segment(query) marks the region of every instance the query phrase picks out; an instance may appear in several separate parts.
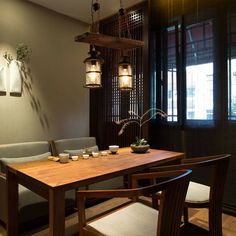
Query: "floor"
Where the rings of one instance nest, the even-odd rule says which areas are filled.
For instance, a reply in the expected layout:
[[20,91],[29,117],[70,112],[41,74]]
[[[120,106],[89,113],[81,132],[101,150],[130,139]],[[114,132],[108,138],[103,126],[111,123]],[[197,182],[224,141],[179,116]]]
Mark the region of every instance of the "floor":
[[[98,213],[102,211],[105,211],[111,208],[123,203],[128,200],[122,199],[111,199],[104,203],[102,203],[87,209],[87,213],[86,214],[88,218],[92,217]],[[191,209],[189,213],[190,217],[190,222],[207,229],[207,221],[208,213],[206,209]],[[231,216],[229,215],[223,214],[223,235],[226,236],[235,236],[236,234],[236,217]],[[78,229],[77,220],[78,222],[77,214],[72,215],[66,219],[66,235],[71,236],[78,235]],[[36,236],[44,236],[48,235],[48,228],[45,226],[30,232],[26,232],[21,235],[23,236],[27,236],[31,235]],[[6,236],[6,232],[4,228],[0,225],[0,236]]]

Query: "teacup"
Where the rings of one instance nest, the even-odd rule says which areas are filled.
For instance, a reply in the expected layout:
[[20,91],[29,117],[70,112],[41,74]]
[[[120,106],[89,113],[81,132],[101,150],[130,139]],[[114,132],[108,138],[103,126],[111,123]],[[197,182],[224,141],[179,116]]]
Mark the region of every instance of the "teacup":
[[109,150],[112,154],[116,154],[119,148],[119,146],[117,145],[109,145]]
[[101,155],[104,156],[106,156],[108,154],[107,151],[101,151]]
[[71,158],[73,161],[77,161],[78,160],[78,156],[71,156]]
[[69,154],[67,153],[61,153],[59,154],[60,162],[63,163],[68,163],[69,161]]
[[98,157],[99,156],[99,152],[92,152],[92,156],[94,157]]
[[83,155],[83,159],[89,159],[89,154],[83,154],[82,157]]

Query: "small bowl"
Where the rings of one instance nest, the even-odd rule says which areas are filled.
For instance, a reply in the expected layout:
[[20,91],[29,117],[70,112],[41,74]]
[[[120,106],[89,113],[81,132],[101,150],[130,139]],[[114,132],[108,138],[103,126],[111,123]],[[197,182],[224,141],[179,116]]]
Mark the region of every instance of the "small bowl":
[[83,154],[82,157],[83,155],[83,159],[88,159],[89,158],[89,154]]
[[109,145],[109,150],[112,154],[116,154],[119,148],[119,146],[117,145]]
[[150,147],[150,145],[149,144],[136,146],[135,144],[131,144],[130,146],[133,152],[136,153],[143,153],[147,152]]
[[101,155],[104,156],[106,156],[108,154],[107,151],[101,151]]
[[99,155],[99,153],[97,152],[92,152],[92,156],[94,157],[98,157]]
[[78,160],[78,156],[71,156],[71,158],[73,161],[77,161]]

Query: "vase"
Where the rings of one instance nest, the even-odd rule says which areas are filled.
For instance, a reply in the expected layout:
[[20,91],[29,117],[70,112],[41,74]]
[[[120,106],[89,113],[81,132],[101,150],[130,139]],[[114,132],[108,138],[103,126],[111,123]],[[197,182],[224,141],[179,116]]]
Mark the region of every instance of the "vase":
[[12,60],[9,65],[10,77],[10,93],[15,94],[21,94],[22,90],[22,73],[21,75],[22,62],[16,60]]
[[6,72],[5,68],[0,66],[0,93],[6,93]]
[[131,144],[130,146],[133,152],[136,153],[146,153],[150,147],[150,145],[148,144],[143,145],[139,145]]

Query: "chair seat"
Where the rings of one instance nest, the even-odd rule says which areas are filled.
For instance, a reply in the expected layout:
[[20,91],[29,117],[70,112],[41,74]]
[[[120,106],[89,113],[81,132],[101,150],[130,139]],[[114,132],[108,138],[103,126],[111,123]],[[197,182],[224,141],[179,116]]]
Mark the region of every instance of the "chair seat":
[[209,201],[210,187],[206,185],[205,185],[190,181],[186,197],[186,202],[204,202]]
[[157,229],[158,215],[158,211],[143,204],[137,202],[127,206],[108,215],[93,222],[89,223],[86,227],[91,230],[91,228],[96,231],[104,235],[109,236],[125,236],[123,235],[132,236],[142,236],[146,235],[151,236],[156,236]]

